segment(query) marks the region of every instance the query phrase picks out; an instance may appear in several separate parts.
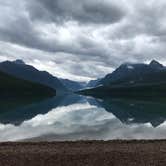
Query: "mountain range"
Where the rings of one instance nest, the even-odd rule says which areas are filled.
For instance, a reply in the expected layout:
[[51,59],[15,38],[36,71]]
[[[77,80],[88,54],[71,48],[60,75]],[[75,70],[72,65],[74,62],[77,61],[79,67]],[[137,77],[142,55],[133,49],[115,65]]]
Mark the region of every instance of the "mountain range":
[[148,64],[139,63],[135,64],[131,63],[125,63],[119,66],[116,70],[102,78],[96,80],[92,80],[87,83],[83,82],[78,82],[67,79],[58,78],[45,71],[40,71],[34,67],[26,64],[21,60],[16,60],[14,61],[5,61],[0,63],[0,72],[7,75],[20,80],[38,84],[48,88],[50,88],[56,91],[56,95],[70,94],[71,93],[76,92],[80,93],[84,95],[101,96],[143,96],[141,95],[148,96],[157,95],[161,96],[165,96],[166,86],[166,67],[154,60],[153,60]]
[[1,71],[8,74],[13,76],[17,78],[26,80],[41,84],[52,88],[56,90],[57,92],[57,94],[66,92],[67,90],[67,88],[61,83],[59,79],[53,76],[47,72],[45,71],[40,71],[35,68],[32,66],[26,64],[21,60],[18,60],[14,61],[5,61],[1,63],[0,64],[0,71]]
[[[29,81],[17,78],[10,75],[2,72],[0,70],[0,96],[1,102],[3,102],[7,99],[22,99],[20,100],[26,99],[26,100],[30,98],[33,99],[39,98],[41,99],[47,97],[52,97],[56,95],[56,90],[53,89],[47,86],[37,83],[36,83]],[[9,105],[8,106],[9,108]]]
[[0,71],[9,74],[18,78],[27,80],[39,83],[50,87],[57,90],[57,94],[62,94],[67,93],[70,91],[76,91],[85,87],[85,82],[78,82],[67,79],[58,78],[45,71],[40,71],[38,70],[34,67],[30,65],[27,65],[24,61],[17,59],[19,60],[11,61],[5,61],[0,63]]
[[[125,63],[121,65],[114,71],[110,74],[106,75],[105,77],[101,79],[93,80],[93,81],[95,84],[96,85],[92,87],[96,87],[102,85],[124,85],[129,85],[139,83],[150,83],[152,82],[163,81],[164,77],[161,81],[160,73],[163,74],[165,71],[166,73],[166,67],[154,60],[153,60],[148,64],[139,64]],[[155,77],[151,77],[151,75],[155,75]],[[166,77],[165,79],[164,81],[166,81]]]
[[92,82],[95,82],[95,86],[93,88],[80,91],[81,94],[96,96],[126,96],[150,96],[154,95],[165,96],[166,88],[166,67],[154,60],[153,60],[148,64],[143,64],[139,63],[139,64],[126,63],[121,65],[114,71],[110,74],[107,75],[103,78]]

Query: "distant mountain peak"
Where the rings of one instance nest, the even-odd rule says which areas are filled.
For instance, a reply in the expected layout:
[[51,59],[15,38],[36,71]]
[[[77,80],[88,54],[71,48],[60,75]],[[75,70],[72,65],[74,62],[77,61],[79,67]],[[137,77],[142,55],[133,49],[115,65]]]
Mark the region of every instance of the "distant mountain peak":
[[16,60],[12,62],[16,64],[20,64],[25,65],[25,62],[23,60],[19,59]]
[[161,64],[157,61],[156,60],[152,60],[149,65],[149,66],[153,67],[162,68],[164,66]]

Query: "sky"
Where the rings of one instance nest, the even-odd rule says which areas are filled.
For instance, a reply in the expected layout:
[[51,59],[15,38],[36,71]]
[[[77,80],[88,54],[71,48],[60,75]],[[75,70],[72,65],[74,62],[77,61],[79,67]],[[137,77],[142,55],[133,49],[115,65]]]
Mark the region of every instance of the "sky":
[[0,61],[9,60],[22,59],[27,63],[34,66],[40,70],[46,70],[58,77],[66,78],[78,81],[86,81],[101,77],[111,72],[117,67],[124,62],[141,63],[147,63],[153,59],[157,60],[166,65],[166,0],[138,0],[53,0],[0,0]]

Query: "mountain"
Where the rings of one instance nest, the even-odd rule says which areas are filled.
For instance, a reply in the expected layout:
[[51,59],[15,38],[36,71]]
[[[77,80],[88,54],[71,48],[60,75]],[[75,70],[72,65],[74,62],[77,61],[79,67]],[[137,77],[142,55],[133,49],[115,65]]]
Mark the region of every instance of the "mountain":
[[149,64],[135,64],[127,63],[123,64],[114,71],[113,73],[109,74],[98,82],[97,86],[93,89],[88,89],[84,91],[81,92],[81,93],[100,96],[105,95],[110,96],[108,95],[119,96],[143,96],[141,95],[147,96],[156,95],[160,96],[164,96],[166,91],[166,69],[163,65],[158,62],[154,60]]
[[57,92],[57,94],[66,93],[68,91],[66,87],[61,83],[59,79],[53,76],[47,72],[45,71],[40,71],[35,68],[32,66],[26,64],[21,60],[18,60],[14,61],[9,61],[1,62],[0,65],[0,71],[22,79],[38,83],[48,86],[56,90]]
[[158,68],[159,69],[164,67],[164,66],[155,60],[152,60],[149,65],[150,67],[154,68]]
[[89,81],[87,85],[85,86],[88,88],[90,88],[98,86],[100,83],[101,79],[95,79],[97,80],[93,80]]
[[77,91],[84,88],[86,84],[87,83],[82,82],[78,82],[67,79],[60,79],[60,80],[64,86],[68,88],[70,90],[74,92],[75,91]]
[[56,90],[53,89],[44,85],[43,85],[36,83],[35,83],[21,79],[16,78],[8,74],[1,72],[0,73],[0,97],[1,101],[8,99],[14,99],[21,98],[19,99],[30,98],[40,98],[51,97],[56,95]]
[[[135,64],[127,63],[123,64],[112,73],[107,75],[106,77],[99,81],[101,82],[98,83],[105,85],[116,85],[128,84],[128,85],[132,84],[150,82],[148,83],[160,81],[160,77],[159,79],[158,74],[166,71],[166,68],[158,62],[154,60],[149,64]],[[149,77],[153,75],[157,76],[158,77]],[[165,80],[166,82],[166,79]]]
[[145,78],[148,74],[153,73],[164,70],[166,69],[163,65],[158,62],[154,60],[153,60],[149,63],[151,64],[139,64],[125,63],[121,65],[113,72],[107,75],[103,78],[95,80],[90,81],[87,86],[88,87],[96,87],[102,85],[109,85],[118,84],[118,85],[126,83],[131,84],[135,83],[135,81],[138,82],[145,81],[143,77],[144,77],[145,74]]

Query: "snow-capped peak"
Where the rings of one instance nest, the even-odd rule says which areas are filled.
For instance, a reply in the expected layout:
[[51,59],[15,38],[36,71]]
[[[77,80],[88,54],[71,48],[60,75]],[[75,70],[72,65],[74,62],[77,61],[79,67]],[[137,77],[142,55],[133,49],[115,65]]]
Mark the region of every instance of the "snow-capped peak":
[[130,65],[127,65],[127,68],[130,69],[134,69],[134,66]]

